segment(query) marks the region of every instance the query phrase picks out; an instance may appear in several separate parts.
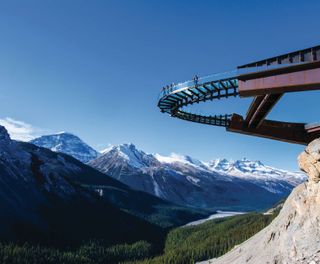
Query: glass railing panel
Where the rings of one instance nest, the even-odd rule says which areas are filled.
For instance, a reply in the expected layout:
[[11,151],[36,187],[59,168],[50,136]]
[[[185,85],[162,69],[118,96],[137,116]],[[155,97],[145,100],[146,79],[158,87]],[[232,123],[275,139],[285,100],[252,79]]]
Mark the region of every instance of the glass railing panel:
[[[225,79],[234,78],[236,79],[238,72],[239,71],[236,70],[232,71],[221,73],[206,76],[199,78],[196,80],[191,80],[176,84],[173,84],[169,86],[163,88],[163,90],[160,94],[159,99],[173,92],[178,90],[183,89],[194,86],[200,86],[204,84],[221,80]],[[222,88],[220,84],[219,88]]]

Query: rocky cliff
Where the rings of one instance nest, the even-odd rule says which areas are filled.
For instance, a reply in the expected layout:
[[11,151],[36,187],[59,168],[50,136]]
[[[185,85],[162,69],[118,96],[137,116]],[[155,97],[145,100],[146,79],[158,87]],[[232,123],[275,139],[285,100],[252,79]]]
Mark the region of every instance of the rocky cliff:
[[320,167],[320,138],[310,143],[303,153],[301,153],[298,159],[300,168],[308,174],[309,178],[307,182],[301,184],[294,189],[286,201],[280,213],[270,225],[248,240],[236,247],[228,253],[219,258],[201,262],[204,263],[216,264],[237,263],[250,263],[254,264],[259,263],[289,264],[296,263],[320,263]]

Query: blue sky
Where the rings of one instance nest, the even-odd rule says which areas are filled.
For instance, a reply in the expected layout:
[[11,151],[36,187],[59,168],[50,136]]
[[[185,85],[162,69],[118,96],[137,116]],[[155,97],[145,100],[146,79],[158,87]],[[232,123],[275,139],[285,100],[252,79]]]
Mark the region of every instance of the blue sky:
[[[106,1],[63,0],[53,1],[24,1],[8,0],[0,2],[0,118],[15,132],[24,134],[24,140],[33,135],[63,131],[73,132],[97,149],[102,149],[109,144],[132,142],[145,151],[165,155],[175,152],[206,160],[219,157],[259,159],[267,164],[282,168],[297,169],[296,160],[297,154],[303,150],[301,146],[229,133],[220,128],[190,123],[172,118],[159,112],[156,106],[158,93],[163,85],[190,79],[195,73],[200,76],[234,69],[238,65],[279,54],[319,44],[319,34],[317,27],[320,23],[320,1],[205,1],[168,0]],[[308,122],[318,121],[319,91],[306,93],[286,94],[271,114],[269,118]],[[234,100],[224,103],[209,103],[201,107],[214,113],[244,112],[249,100]]]

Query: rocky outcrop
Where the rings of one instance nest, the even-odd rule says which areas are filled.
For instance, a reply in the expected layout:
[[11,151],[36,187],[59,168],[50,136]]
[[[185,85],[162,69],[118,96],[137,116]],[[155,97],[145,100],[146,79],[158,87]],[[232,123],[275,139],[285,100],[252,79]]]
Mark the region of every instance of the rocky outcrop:
[[286,201],[280,213],[270,225],[251,238],[219,258],[202,262],[202,263],[221,264],[232,263],[271,264],[314,263],[320,263],[320,167],[320,138],[310,143],[303,153],[299,156],[299,167],[308,174],[309,178],[307,182],[301,184],[294,189]]
[[298,159],[300,168],[308,174],[310,183],[311,182],[318,183],[320,180],[320,139],[315,139],[317,140],[312,141],[307,147],[304,152],[301,153]]

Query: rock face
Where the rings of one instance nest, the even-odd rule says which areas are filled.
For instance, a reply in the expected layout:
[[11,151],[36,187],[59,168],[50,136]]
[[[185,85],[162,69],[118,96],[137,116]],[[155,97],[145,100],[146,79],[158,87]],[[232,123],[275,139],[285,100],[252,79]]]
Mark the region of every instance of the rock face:
[[308,145],[304,152],[301,153],[298,159],[300,168],[308,174],[309,178],[309,180],[317,184],[320,180],[320,139],[316,139]]
[[201,263],[223,264],[228,263],[250,263],[254,264],[259,263],[275,263],[279,264],[304,263],[320,263],[320,185],[319,180],[320,176],[320,138],[309,144],[305,151],[299,157],[299,164],[301,169],[308,173],[309,178],[308,182],[303,183],[296,187],[292,192],[285,203],[283,208],[279,214],[270,225],[251,238],[221,257],[216,259],[209,260]]

